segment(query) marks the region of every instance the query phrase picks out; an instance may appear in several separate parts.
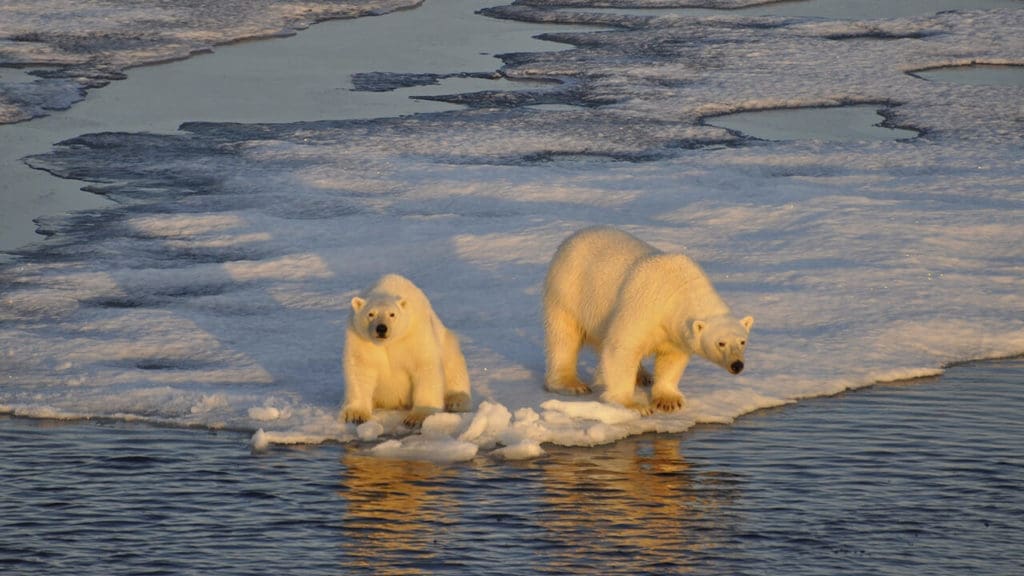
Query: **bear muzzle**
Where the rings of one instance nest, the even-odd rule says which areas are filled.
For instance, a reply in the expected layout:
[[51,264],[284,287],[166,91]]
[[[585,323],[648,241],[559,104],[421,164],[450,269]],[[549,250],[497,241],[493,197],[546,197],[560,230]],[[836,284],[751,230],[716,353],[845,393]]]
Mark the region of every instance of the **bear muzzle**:
[[729,370],[732,374],[736,375],[742,372],[744,367],[744,363],[740,360],[736,360],[729,366]]
[[374,329],[375,336],[379,339],[386,339],[388,336],[388,326],[382,323],[376,325]]

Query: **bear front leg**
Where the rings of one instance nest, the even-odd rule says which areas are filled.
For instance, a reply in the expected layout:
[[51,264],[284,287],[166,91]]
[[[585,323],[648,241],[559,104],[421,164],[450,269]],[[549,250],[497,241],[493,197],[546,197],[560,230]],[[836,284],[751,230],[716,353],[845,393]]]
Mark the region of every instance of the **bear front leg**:
[[684,372],[689,360],[689,355],[679,351],[658,352],[655,358],[655,366],[654,383],[652,389],[652,406],[658,410],[665,412],[672,412],[680,410],[685,402],[685,398],[678,388],[678,384]]
[[362,358],[357,358],[355,353],[347,346],[343,358],[343,371],[345,378],[346,393],[343,405],[339,412],[339,420],[360,424],[370,419],[372,415],[373,405],[373,398],[379,377],[378,372],[370,368],[368,363]]
[[420,364],[421,368],[412,376],[412,409],[403,421],[406,426],[418,428],[427,417],[442,410],[444,405],[444,374],[440,357]]
[[403,420],[404,425],[410,428],[416,428],[420,427],[425,419],[430,416],[441,411],[440,409],[435,409],[423,407],[414,407]]
[[340,410],[339,418],[345,422],[348,423],[362,424],[371,418],[372,414],[372,409],[365,406],[359,406],[351,404],[347,404]]
[[579,379],[577,369],[579,351],[583,341],[583,330],[573,315],[557,306],[547,306],[545,310],[546,354],[546,389],[553,392],[576,395],[589,394],[592,389]]
[[346,376],[346,397],[338,417],[344,422],[360,424],[370,419],[372,415],[373,403],[373,395],[375,388],[375,377],[369,378],[364,375],[360,377]]

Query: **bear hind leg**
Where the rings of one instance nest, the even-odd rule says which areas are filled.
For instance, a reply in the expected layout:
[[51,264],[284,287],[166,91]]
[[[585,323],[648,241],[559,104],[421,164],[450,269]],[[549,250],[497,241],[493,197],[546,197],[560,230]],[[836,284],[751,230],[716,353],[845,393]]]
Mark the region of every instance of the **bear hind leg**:
[[445,375],[444,396],[444,409],[449,412],[468,412],[471,407],[471,390],[466,362],[456,335],[448,331],[445,338],[443,354],[443,367]]
[[471,404],[471,399],[469,394],[464,392],[448,392],[445,396],[445,411],[450,412],[469,412]]
[[584,331],[573,315],[557,306],[548,306],[545,310],[546,352],[546,389],[553,392],[578,395],[591,393],[591,388],[579,379],[577,369],[579,351],[583,342]]

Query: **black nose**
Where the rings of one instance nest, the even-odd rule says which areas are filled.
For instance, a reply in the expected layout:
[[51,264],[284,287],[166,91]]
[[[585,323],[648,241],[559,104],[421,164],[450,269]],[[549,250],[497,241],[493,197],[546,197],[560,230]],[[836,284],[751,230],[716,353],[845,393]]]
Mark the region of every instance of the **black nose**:
[[386,337],[388,329],[387,325],[383,324],[378,324],[375,329],[376,333],[379,338],[383,338]]
[[742,371],[744,367],[744,362],[737,360],[730,365],[730,369],[733,374],[738,374]]

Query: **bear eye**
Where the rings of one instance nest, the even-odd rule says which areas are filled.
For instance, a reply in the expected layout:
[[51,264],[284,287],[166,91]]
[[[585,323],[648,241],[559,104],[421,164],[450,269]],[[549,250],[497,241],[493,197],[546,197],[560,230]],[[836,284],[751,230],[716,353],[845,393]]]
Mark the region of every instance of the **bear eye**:
[[397,315],[393,312],[389,313],[389,315],[390,318],[395,318],[396,316]]
[[745,346],[746,342],[745,340],[741,340],[739,343],[740,346]]
[[372,319],[376,316],[376,312],[372,311],[371,311],[367,313],[367,317],[371,319]]
[[724,348],[726,347],[726,343],[723,341],[719,341],[717,344],[719,348]]

